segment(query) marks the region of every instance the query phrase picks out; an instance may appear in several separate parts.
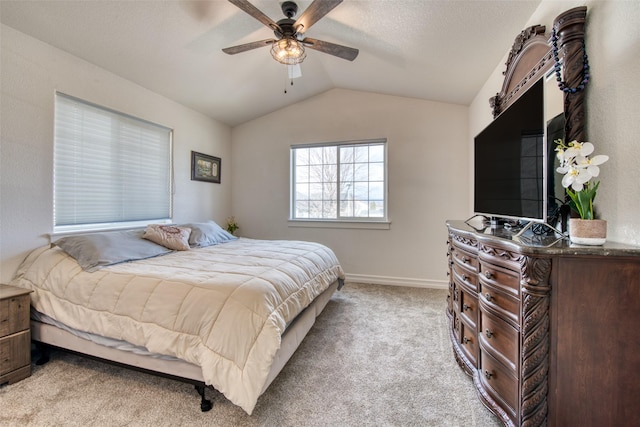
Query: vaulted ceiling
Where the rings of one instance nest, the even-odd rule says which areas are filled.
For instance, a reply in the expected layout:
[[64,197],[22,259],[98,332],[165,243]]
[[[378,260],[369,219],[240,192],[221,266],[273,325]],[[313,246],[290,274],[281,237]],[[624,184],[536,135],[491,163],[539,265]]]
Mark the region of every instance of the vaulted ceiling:
[[[541,0],[345,0],[306,32],[307,36],[360,49],[359,55],[352,63],[311,49],[301,66],[302,76],[293,80],[293,87],[287,76],[287,68],[273,60],[267,47],[233,55],[222,53],[222,48],[273,37],[271,30],[227,1],[111,0],[19,0],[0,0],[0,18],[2,23],[79,57],[164,96],[230,125],[234,126],[333,88],[343,88],[468,105],[504,55],[511,47],[515,37],[525,26]],[[250,0],[256,7],[276,22],[283,17],[278,0]],[[298,0],[299,14],[307,8],[312,0]]]

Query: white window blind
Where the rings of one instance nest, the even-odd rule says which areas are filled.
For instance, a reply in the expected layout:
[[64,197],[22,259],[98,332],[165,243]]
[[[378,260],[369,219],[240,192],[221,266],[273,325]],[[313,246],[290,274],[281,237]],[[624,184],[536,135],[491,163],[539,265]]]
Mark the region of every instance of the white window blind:
[[387,193],[386,140],[363,141],[307,145],[296,145],[291,147],[291,174],[292,178],[291,199],[291,220],[306,220],[387,221]]
[[54,165],[54,231],[99,229],[168,220],[171,216],[171,129],[91,104],[57,92],[55,99]]

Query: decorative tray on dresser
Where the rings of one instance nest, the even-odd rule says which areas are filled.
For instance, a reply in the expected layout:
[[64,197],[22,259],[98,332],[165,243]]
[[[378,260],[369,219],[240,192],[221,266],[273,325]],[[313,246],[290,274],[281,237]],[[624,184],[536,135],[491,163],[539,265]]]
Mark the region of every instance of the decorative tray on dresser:
[[638,409],[640,402],[640,342],[632,334],[640,325],[640,248],[614,243],[593,247],[572,245],[565,240],[528,234],[522,236],[503,228],[476,229],[461,221],[448,221],[449,293],[447,311],[454,354],[461,367],[472,376],[480,398],[507,426],[621,426],[638,421]]
[[30,290],[0,284],[0,385],[9,384],[19,381],[31,375],[31,347],[30,324]]

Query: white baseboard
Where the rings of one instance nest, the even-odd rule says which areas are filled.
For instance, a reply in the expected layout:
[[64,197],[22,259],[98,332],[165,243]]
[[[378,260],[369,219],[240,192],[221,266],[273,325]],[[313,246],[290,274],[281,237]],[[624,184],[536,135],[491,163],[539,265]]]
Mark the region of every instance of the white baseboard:
[[351,274],[346,273],[346,282],[366,283],[395,286],[401,286],[425,288],[436,289],[448,289],[448,282],[443,280],[432,280],[409,278],[396,277],[378,276],[369,275]]

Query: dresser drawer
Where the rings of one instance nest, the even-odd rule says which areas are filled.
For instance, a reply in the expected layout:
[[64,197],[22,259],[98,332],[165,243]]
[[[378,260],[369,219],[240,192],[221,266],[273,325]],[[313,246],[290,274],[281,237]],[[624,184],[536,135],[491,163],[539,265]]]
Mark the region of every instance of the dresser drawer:
[[496,402],[509,414],[511,419],[515,421],[519,408],[518,400],[519,391],[517,378],[497,360],[488,353],[483,351],[481,353],[479,377],[483,387]]
[[478,273],[479,263],[477,257],[471,253],[454,246],[452,253],[452,259],[455,265],[459,266],[471,273]]
[[475,328],[477,327],[478,319],[478,302],[477,298],[476,293],[471,293],[467,292],[464,288],[460,287],[460,292],[459,296],[460,300],[460,316],[464,319],[466,323]]
[[15,296],[8,298],[0,299],[0,338],[20,331],[22,331],[30,328],[29,321],[30,311],[29,307],[30,303],[30,298],[28,294]]
[[511,293],[505,293],[503,288],[496,288],[481,280],[480,285],[479,298],[483,307],[488,309],[482,311],[491,311],[509,321],[515,326],[519,326],[520,314],[519,300],[514,297]]
[[477,273],[472,273],[459,266],[454,263],[452,271],[453,271],[454,280],[466,286],[473,291],[477,292],[478,286],[478,280]]
[[499,288],[514,297],[519,299],[520,295],[520,277],[519,272],[507,269],[488,263],[480,261],[480,281],[489,284],[494,287]]
[[489,352],[497,359],[513,371],[514,376],[518,370],[519,350],[519,334],[516,329],[504,321],[489,313],[482,312],[481,315],[479,335],[479,340],[483,351]]
[[468,325],[464,321],[460,321],[460,336],[459,340],[460,340],[461,347],[465,355],[475,368],[477,367],[478,355],[479,348],[477,338],[477,329]]
[[0,338],[0,376],[31,364],[30,355],[31,348],[30,345],[30,330],[26,330],[21,332]]

